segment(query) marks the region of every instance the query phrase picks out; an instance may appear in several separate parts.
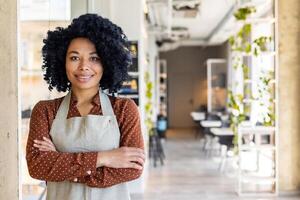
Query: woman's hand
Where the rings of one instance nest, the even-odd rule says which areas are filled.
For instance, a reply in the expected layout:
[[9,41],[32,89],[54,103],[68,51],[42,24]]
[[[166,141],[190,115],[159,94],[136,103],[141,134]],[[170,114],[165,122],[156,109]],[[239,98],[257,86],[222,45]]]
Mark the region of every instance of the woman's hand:
[[56,149],[52,141],[49,139],[45,137],[43,137],[43,140],[34,140],[34,145],[32,146],[39,148],[40,151],[56,151]]
[[143,150],[139,148],[131,147],[121,147],[116,149],[108,151],[99,152],[98,154],[97,161],[97,167],[101,167],[104,166],[114,168],[132,168],[142,170],[145,160],[145,155]]

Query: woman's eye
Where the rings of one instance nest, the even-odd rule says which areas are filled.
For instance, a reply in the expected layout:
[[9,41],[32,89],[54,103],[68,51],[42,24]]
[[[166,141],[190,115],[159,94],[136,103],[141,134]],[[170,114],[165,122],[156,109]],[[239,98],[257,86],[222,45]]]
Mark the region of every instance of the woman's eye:
[[91,61],[95,62],[99,62],[100,60],[100,58],[98,57],[91,57]]
[[72,56],[71,55],[70,60],[75,61],[79,60],[80,59],[76,56]]

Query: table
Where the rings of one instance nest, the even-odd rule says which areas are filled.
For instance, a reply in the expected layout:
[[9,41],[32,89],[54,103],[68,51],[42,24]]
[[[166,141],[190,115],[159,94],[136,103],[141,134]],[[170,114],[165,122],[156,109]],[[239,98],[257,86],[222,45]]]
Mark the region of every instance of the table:
[[191,112],[190,114],[194,121],[200,121],[205,119],[205,112]]
[[211,133],[215,135],[216,136],[233,136],[234,134],[231,128],[227,127],[223,127],[225,128],[212,128],[210,129]]
[[219,120],[202,120],[204,121],[200,121],[200,125],[205,128],[217,128],[222,126],[222,122]]

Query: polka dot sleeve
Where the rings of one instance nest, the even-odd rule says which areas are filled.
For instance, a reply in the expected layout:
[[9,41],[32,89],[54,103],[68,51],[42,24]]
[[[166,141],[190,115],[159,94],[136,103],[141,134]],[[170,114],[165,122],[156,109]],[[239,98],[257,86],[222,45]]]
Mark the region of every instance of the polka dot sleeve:
[[97,152],[77,153],[68,153],[44,151],[40,151],[35,147],[33,145],[35,140],[40,140],[44,137],[50,138],[49,132],[50,130],[50,125],[49,116],[52,114],[48,112],[47,106],[50,106],[44,101],[39,101],[33,109],[30,121],[29,130],[29,134],[27,142],[26,151],[26,157],[29,173],[32,177],[38,179],[48,181],[58,181],[71,180],[77,177],[84,176],[88,174],[97,172],[96,171]]
[[[116,114],[119,122],[119,126],[121,134],[120,146],[135,147],[139,148],[144,149],[144,143],[142,134],[141,129],[139,113],[138,108],[133,100],[128,99],[119,100],[119,103],[116,103],[115,107],[121,107]],[[86,177],[85,181],[88,186],[95,187],[101,187],[99,188],[107,187],[121,183],[133,180],[137,178],[142,174],[142,170],[135,169],[129,168],[117,168],[101,167],[97,169],[96,173],[91,176]]]

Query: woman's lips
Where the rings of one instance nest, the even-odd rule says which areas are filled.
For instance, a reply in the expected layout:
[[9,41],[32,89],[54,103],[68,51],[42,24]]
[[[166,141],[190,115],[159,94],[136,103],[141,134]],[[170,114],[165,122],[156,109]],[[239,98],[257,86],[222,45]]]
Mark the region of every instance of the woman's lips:
[[79,82],[84,83],[88,82],[93,76],[94,75],[75,75],[76,78]]

